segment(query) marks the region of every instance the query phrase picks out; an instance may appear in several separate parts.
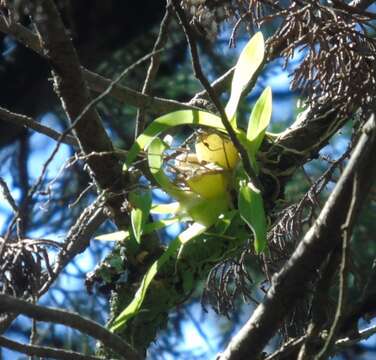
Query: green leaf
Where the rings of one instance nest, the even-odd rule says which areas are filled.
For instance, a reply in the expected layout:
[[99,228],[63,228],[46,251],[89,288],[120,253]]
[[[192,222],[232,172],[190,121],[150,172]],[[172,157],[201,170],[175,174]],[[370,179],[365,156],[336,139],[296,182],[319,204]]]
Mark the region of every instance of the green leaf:
[[143,227],[143,214],[141,209],[136,208],[131,210],[131,222],[133,234],[136,240],[140,245],[141,242],[141,238]]
[[140,151],[146,150],[155,138],[161,134],[177,126],[185,125],[204,126],[214,128],[225,133],[225,129],[219,116],[207,112],[195,110],[181,110],[175,112],[169,113],[154,120],[136,140],[129,151],[124,166],[124,170],[128,169],[136,158]]
[[266,130],[270,122],[272,111],[272,92],[270,87],[267,87],[260,96],[252,110],[248,124],[247,133],[246,135],[247,139],[247,149],[248,151],[254,166],[256,165],[255,162],[257,152],[259,149],[263,140]]
[[179,211],[180,207],[180,206],[179,202],[172,202],[174,203],[164,204],[159,204],[155,205],[152,207],[150,212],[153,214],[175,214]]
[[229,209],[230,203],[230,199],[225,195],[218,197],[209,199],[199,198],[201,197],[193,198],[192,200],[181,203],[182,208],[194,221],[207,227],[209,227],[218,221],[219,216],[225,213]]
[[241,180],[238,196],[238,205],[240,214],[243,219],[252,230],[254,235],[254,247],[257,254],[258,254],[265,250],[267,243],[267,224],[263,202],[263,200],[260,191],[254,188],[251,183],[247,183],[245,180]]
[[188,228],[172,241],[162,256],[158,260],[154,262],[145,275],[140,286],[131,302],[119,315],[113,322],[110,329],[113,332],[120,330],[125,326],[127,321],[139,312],[149,287],[151,283],[158,271],[178,249],[181,243],[184,243],[204,232],[207,228],[196,224]]
[[[153,232],[180,221],[180,217],[176,217],[172,218],[164,219],[156,221],[155,221],[151,223],[145,224],[143,230],[143,234],[149,234]],[[110,234],[105,234],[95,237],[95,240],[106,241],[123,241],[127,239],[130,235],[129,231],[116,231],[118,232],[108,233]]]
[[262,33],[258,31],[250,40],[242,51],[237,62],[232,81],[230,98],[226,108],[226,113],[230,121],[233,120],[237,110],[238,104],[243,92],[245,91],[251,80],[254,75],[262,64],[263,63],[265,50],[264,43],[264,39]]
[[116,231],[116,232],[100,235],[95,237],[96,240],[105,241],[124,241],[128,236],[129,238],[129,232],[127,231]]
[[141,241],[141,236],[143,232],[143,229],[147,221],[150,211],[152,203],[152,198],[151,191],[143,191],[135,190],[130,193],[129,198],[130,201],[133,206],[131,213],[131,219],[132,231],[135,238],[138,243],[142,242]]

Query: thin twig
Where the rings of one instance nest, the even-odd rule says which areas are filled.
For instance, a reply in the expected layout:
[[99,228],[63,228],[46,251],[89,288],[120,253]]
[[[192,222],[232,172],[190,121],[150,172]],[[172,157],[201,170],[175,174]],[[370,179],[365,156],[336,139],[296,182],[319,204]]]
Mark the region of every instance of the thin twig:
[[229,121],[224,108],[219,100],[218,96],[211,86],[204,74],[201,67],[200,60],[194,35],[178,0],[172,0],[172,4],[184,31],[191,53],[193,69],[196,77],[202,84],[220,114],[222,122],[231,140],[239,153],[243,163],[244,169],[255,187],[261,190],[262,186],[252,166],[246,150],[241,144],[236,134]]
[[[13,124],[31,129],[41,134],[45,135],[54,140],[58,140],[61,136],[60,133],[46,126],[41,124],[29,117],[25,115],[12,112],[4,108],[0,107],[0,116],[1,120],[4,120]],[[68,134],[64,139],[60,140],[64,143],[75,147],[78,147],[78,143],[75,137]]]
[[12,196],[8,186],[4,179],[1,176],[0,179],[0,196],[4,198],[9,204],[12,209],[13,212],[16,213],[18,212],[18,208],[16,203],[13,197]]
[[[53,150],[48,158],[43,165],[41,172],[33,186],[30,189],[25,200],[32,198],[42,182],[46,173],[47,169],[59,150],[61,145],[66,137],[76,126],[81,120],[86,115],[91,111],[96,104],[109,94],[115,85],[125,76],[132,70],[155,54],[162,50],[158,50],[150,53],[144,56],[140,59],[122,71],[108,86],[102,93],[90,101],[83,109],[75,119],[72,119],[71,124],[56,140],[58,140]],[[14,217],[9,227],[5,238],[9,237],[14,226],[19,216],[19,210]]]
[[[141,64],[150,58],[163,51],[163,49],[157,49],[147,54],[126,68],[113,80],[109,83],[106,89],[99,95],[90,101],[84,108],[74,121],[76,123],[81,120],[82,117],[89,111],[99,102],[104,98],[113,90],[114,86],[118,84],[128,73]],[[73,123],[71,127],[73,128]]]
[[[155,52],[159,50],[163,47],[166,42],[168,33],[167,31],[172,17],[171,6],[169,0],[166,5],[166,11],[164,16],[161,22],[159,32],[153,48]],[[155,77],[158,71],[160,63],[160,53],[157,53],[153,55],[152,54],[141,94],[147,94],[150,92],[151,84]],[[142,108],[139,108],[137,113],[135,130],[135,134],[134,138],[136,139],[140,133],[144,131],[145,125],[145,120],[146,110]]]
[[[195,106],[168,99],[159,98],[140,93],[128,87],[117,84],[111,89],[109,95],[115,99],[122,102],[138,108],[145,108],[149,112],[153,114],[160,115],[160,114],[184,109],[197,109]],[[13,36],[17,41],[35,52],[42,57],[49,59],[43,50],[37,35],[19,23],[8,24],[3,17],[0,17],[0,31]],[[104,77],[85,68],[81,67],[84,77],[87,82],[90,89],[98,93],[102,93],[108,87],[112,80]]]
[[332,346],[334,345],[337,332],[340,327],[342,322],[346,304],[347,291],[348,283],[347,279],[348,275],[348,268],[350,245],[349,246],[352,227],[357,208],[359,189],[359,184],[356,173],[354,179],[352,197],[346,220],[342,228],[343,235],[342,236],[342,256],[341,254],[339,289],[336,313],[327,338],[323,347],[314,360],[324,360],[330,355]]
[[[297,349],[306,339],[308,335],[304,335],[298,338],[294,338],[285,343],[282,347],[266,357],[265,360],[277,360],[288,359],[290,354],[297,350]],[[363,340],[370,338],[376,334],[376,326],[372,326],[362,330],[354,337],[349,337],[343,338],[336,340],[335,345],[335,350],[339,351],[352,346],[358,343]],[[316,339],[318,342],[323,340]]]

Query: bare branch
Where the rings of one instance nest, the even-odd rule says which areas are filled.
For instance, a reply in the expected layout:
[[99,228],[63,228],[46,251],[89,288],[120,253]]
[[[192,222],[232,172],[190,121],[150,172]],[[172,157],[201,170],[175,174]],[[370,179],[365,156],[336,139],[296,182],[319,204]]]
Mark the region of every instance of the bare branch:
[[[90,109],[83,115],[83,110],[90,104],[91,98],[82,73],[77,53],[65,29],[55,4],[50,0],[39,0],[32,8],[33,15],[41,40],[42,44],[53,70],[54,88],[71,123],[75,125],[74,130],[77,136],[82,151],[86,154],[93,152],[113,151],[113,145],[105,130],[98,113],[94,109]],[[125,183],[125,179],[120,164],[115,156],[107,158],[105,162],[90,157],[87,162],[100,188],[105,189],[111,189],[111,193],[121,193]],[[128,220],[121,211],[121,207],[124,200],[122,196],[108,198],[108,204],[113,211],[115,220],[118,226],[127,226]],[[77,121],[78,116],[83,116]]]
[[[41,134],[45,135],[54,140],[59,141],[61,134],[54,130],[49,127],[43,125],[29,117],[25,115],[15,113],[8,110],[4,108],[0,107],[0,116],[1,120],[3,120],[19,126],[26,127],[35,131]],[[64,139],[60,140],[64,143],[75,147],[78,147],[78,142],[74,137],[70,135],[66,135]]]
[[[363,340],[368,339],[376,334],[376,326],[372,326],[370,327],[359,331],[358,335],[353,337],[349,337],[338,339],[335,343],[334,351],[340,351],[356,344]],[[295,352],[307,338],[307,335],[297,338],[292,339],[283,345],[282,347],[265,358],[265,360],[278,360],[289,359],[290,354]],[[318,343],[322,342],[322,339],[316,337],[315,341]]]
[[[198,110],[199,108],[193,105],[187,103],[183,103],[173,100],[150,96],[136,91],[127,87],[117,84],[116,84],[109,93],[110,96],[119,101],[134,107],[143,109],[151,114],[158,115],[179,110],[188,110],[193,109]],[[110,84],[112,80],[83,68],[83,74],[91,90],[99,93],[105,90]]]
[[77,314],[57,309],[48,308],[37,305],[35,305],[8,295],[0,294],[0,311],[2,312],[19,313],[40,321],[49,322],[65,325],[82,332],[100,341],[106,346],[112,349],[119,354],[122,358],[132,360],[139,360],[140,358],[133,348],[117,335],[112,333],[101,325],[91,320],[85,318]]
[[[70,230],[66,237],[63,247],[57,256],[57,260],[54,267],[53,272],[49,271],[45,274],[45,278],[40,282],[44,285],[38,290],[38,297],[39,297],[46,293],[53,282],[68,263],[78,254],[87,248],[94,233],[98,228],[107,218],[103,211],[103,208],[95,209],[88,207],[77,220]],[[18,314],[7,314],[1,317],[0,318],[0,334],[7,330],[11,323]],[[4,250],[5,241],[1,241],[1,246]]]
[[[16,213],[17,213],[19,209],[18,208],[16,202],[12,196],[8,186],[4,179],[1,176],[0,179],[0,196],[6,200],[9,204],[11,207],[13,212]],[[1,250],[0,252],[1,254]]]
[[104,360],[104,358],[88,355],[83,354],[73,351],[59,349],[50,347],[31,345],[23,344],[2,336],[0,336],[0,346],[31,356],[37,356],[45,358],[49,358],[65,360]]
[[[157,115],[178,110],[197,109],[195,106],[168,99],[165,99],[146,95],[124,86],[116,84],[108,94],[117,100],[135,107],[144,109],[152,114]],[[48,55],[44,53],[37,35],[25,27],[17,23],[8,24],[0,15],[0,31],[7,34],[12,35],[15,39],[28,48],[32,50],[41,56],[48,59]],[[91,90],[100,93],[106,90],[113,80],[104,77],[82,67],[83,75]]]
[[[157,51],[163,47],[167,39],[167,32],[170,22],[172,18],[171,5],[169,1],[166,5],[166,9],[165,14],[161,22],[158,36],[153,47],[153,51]],[[142,90],[142,94],[147,94],[150,92],[151,84],[157,74],[159,68],[160,62],[160,54],[154,54],[151,58]],[[145,117],[146,113],[145,109],[139,108],[137,113],[135,131],[135,140],[141,132],[142,133],[145,127]]]

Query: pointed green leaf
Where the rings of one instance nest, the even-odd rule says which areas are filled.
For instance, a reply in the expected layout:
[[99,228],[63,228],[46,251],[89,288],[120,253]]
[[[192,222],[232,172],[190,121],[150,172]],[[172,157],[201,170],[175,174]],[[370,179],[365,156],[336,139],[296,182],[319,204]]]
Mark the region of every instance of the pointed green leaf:
[[264,39],[262,33],[258,32],[250,40],[242,51],[236,64],[231,87],[231,93],[229,101],[226,107],[226,113],[229,119],[232,120],[236,113],[239,101],[243,93],[246,89],[254,75],[262,64],[263,63],[265,50],[264,43]]
[[164,204],[160,204],[154,205],[151,209],[151,213],[154,214],[175,214],[179,211],[180,207],[180,206],[179,202],[172,202],[174,203]]
[[254,247],[257,254],[258,254],[265,250],[267,243],[266,234],[267,236],[267,225],[263,201],[261,194],[258,190],[252,187],[251,183],[248,183],[244,180],[242,180],[240,186],[238,196],[238,205],[240,214],[243,219],[252,230],[254,235]]
[[224,127],[220,118],[216,115],[207,112],[195,110],[181,110],[175,112],[169,113],[154,120],[136,140],[129,151],[124,166],[124,170],[128,169],[136,158],[140,151],[146,150],[155,138],[161,134],[173,128],[174,127],[184,125],[205,126],[214,128],[220,131],[225,131]]
[[139,312],[149,287],[151,283],[158,271],[177,250],[182,242],[184,243],[203,233],[207,228],[196,223],[195,227],[193,225],[184,231],[172,241],[162,256],[158,260],[154,262],[145,275],[140,286],[131,302],[119,315],[113,322],[110,329],[112,332],[120,330],[125,326],[127,321]]
[[95,237],[96,240],[105,241],[122,241],[129,237],[129,232],[127,231],[119,231],[115,232],[101,235]]
[[210,200],[198,197],[193,199],[190,201],[181,202],[181,206],[194,221],[205,226],[209,227],[218,221],[219,216],[227,211],[229,208],[230,199],[225,195],[215,198],[211,198]]
[[141,241],[141,236],[145,225],[148,219],[151,207],[152,202],[152,198],[151,191],[143,191],[135,190],[130,193],[129,198],[130,201],[133,206],[131,213],[131,218],[132,232],[134,237],[139,244]]
[[143,214],[141,209],[136,208],[131,210],[131,222],[133,234],[136,240],[139,245],[141,243],[141,239],[143,224]]
[[260,96],[252,110],[249,121],[247,131],[247,149],[252,160],[255,162],[256,155],[259,148],[262,142],[267,128],[270,122],[272,111],[272,95],[271,88],[267,87]]
[[[144,225],[143,233],[148,234],[180,221],[180,217],[174,217],[172,218],[164,219],[152,222]],[[118,231],[112,233],[100,235],[94,238],[95,240],[106,241],[123,241],[127,239],[130,235],[129,231]]]

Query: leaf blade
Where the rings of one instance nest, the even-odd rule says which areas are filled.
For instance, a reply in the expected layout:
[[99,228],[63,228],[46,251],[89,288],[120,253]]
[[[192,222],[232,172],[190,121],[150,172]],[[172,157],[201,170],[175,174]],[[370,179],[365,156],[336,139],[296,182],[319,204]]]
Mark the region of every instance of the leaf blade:
[[255,156],[262,142],[267,128],[269,124],[271,119],[272,109],[272,92],[270,87],[267,87],[262,93],[255,104],[252,110],[248,124],[246,136],[249,144],[249,150],[252,156]]
[[224,132],[225,130],[220,117],[214,114],[197,110],[181,110],[169,113],[155,119],[136,140],[129,151],[126,158],[123,169],[127,170],[136,158],[140,151],[146,150],[155,138],[161,134],[177,126],[186,125],[205,126],[213,128]]
[[158,271],[178,249],[181,243],[184,243],[203,233],[207,228],[203,226],[200,225],[188,228],[176,237],[170,244],[162,256],[158,260],[154,262],[145,275],[140,286],[131,302],[118,316],[113,322],[109,330],[113,332],[123,329],[128,320],[136,315],[140,310],[148,289],[151,283]]
[[265,51],[264,39],[262,33],[258,31],[250,40],[244,48],[241,53],[236,64],[231,86],[231,95],[225,110],[230,121],[234,118],[238,105],[240,99],[250,82],[252,78],[263,63]]
[[152,204],[152,198],[151,191],[141,191],[135,190],[130,193],[129,199],[134,208],[131,211],[131,223],[132,233],[138,244],[142,243],[141,242],[141,237],[146,223],[149,215]]
[[267,233],[267,224],[263,202],[263,200],[260,191],[252,187],[251,183],[247,183],[246,181],[242,180],[240,185],[238,197],[238,205],[240,214],[243,219],[251,229],[254,235],[254,247],[257,254],[261,253],[265,250],[267,243],[266,237]]

